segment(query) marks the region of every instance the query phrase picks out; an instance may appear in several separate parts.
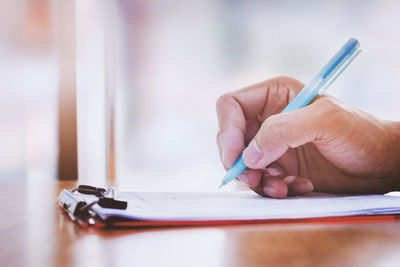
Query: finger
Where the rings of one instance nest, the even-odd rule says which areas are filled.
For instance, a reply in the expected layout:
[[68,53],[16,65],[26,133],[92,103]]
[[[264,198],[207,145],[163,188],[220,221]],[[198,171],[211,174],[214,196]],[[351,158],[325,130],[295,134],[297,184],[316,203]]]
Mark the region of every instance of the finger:
[[304,88],[304,84],[294,79],[287,77],[278,77],[271,80],[268,90],[264,109],[259,113],[258,118],[259,122],[262,122],[269,117],[275,114],[280,113],[299,92]]
[[226,127],[224,130],[219,132],[219,137],[221,156],[222,161],[225,168],[230,168],[240,155],[243,151],[245,147],[244,142],[244,135],[239,128],[232,127]]
[[225,166],[223,160],[222,152],[221,137],[220,133],[218,132],[216,139],[216,141],[218,149],[220,159],[226,171],[227,169],[228,171],[228,167]]
[[293,196],[297,195],[301,195],[312,192],[314,189],[312,182],[308,179],[304,177],[294,176],[287,176],[281,180],[288,185],[288,195],[292,195]]
[[296,95],[298,91],[302,89],[302,84],[296,80],[284,77],[278,77],[237,91],[232,93],[226,94],[222,96],[218,99],[216,107],[221,138],[221,147],[224,165],[230,167],[236,160],[244,149],[246,133],[246,121],[256,119],[262,119],[270,114],[274,114],[281,111],[287,104],[290,99]]
[[259,194],[263,196],[266,196],[274,198],[284,198],[287,196],[288,192],[288,186],[282,181],[281,176],[266,176],[262,177],[261,181],[257,187],[253,188],[254,191]]
[[261,181],[262,174],[260,170],[247,169],[241,173],[237,178],[244,183],[251,189],[253,189],[257,187],[260,183]]
[[257,119],[254,119],[247,121],[246,125],[245,142],[246,147],[255,136],[259,130],[260,126],[258,121]]
[[285,176],[286,174],[286,172],[282,166],[276,162],[274,162],[267,166],[264,171],[264,175],[273,176]]
[[336,124],[331,121],[340,114],[336,114],[329,106],[328,101],[320,100],[304,108],[287,113],[274,115],[265,120],[254,139],[250,143],[248,147],[243,152],[243,159],[245,163],[249,168],[260,169],[270,164],[278,159],[290,148],[295,148],[315,140],[324,140],[335,131]]

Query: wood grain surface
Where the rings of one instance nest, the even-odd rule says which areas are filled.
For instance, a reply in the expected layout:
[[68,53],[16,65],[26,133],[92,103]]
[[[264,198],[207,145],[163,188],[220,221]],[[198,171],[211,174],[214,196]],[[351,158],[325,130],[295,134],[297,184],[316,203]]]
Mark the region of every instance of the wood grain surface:
[[0,266],[42,266],[100,266],[241,266],[400,266],[400,223],[334,224],[298,223],[211,227],[163,228],[144,228],[140,229],[110,230],[82,229],[71,221],[56,205],[56,198],[61,188],[72,188],[75,182],[30,183],[26,182],[0,183]]

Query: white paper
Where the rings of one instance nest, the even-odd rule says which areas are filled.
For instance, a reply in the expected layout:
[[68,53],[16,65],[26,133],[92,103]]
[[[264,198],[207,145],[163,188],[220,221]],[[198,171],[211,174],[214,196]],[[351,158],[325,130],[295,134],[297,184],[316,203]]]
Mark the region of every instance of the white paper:
[[[244,220],[286,219],[340,216],[363,215],[392,214],[400,213],[400,197],[396,196],[376,195],[335,195],[312,193],[306,196],[296,197],[291,197],[284,199],[274,199],[260,196],[252,192],[180,192],[121,192],[117,198],[129,201],[127,210],[120,210],[103,208],[96,204],[92,209],[104,220],[112,216],[116,216],[135,220],[154,221],[171,221]],[[93,201],[93,196],[80,195],[89,202]]]

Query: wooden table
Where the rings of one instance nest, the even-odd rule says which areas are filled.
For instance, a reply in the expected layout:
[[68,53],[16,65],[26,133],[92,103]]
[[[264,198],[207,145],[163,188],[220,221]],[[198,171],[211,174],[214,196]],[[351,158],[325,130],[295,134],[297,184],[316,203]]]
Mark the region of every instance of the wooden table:
[[0,183],[0,247],[0,266],[86,266],[205,266],[209,267],[214,266],[400,266],[400,223],[338,224],[312,224],[302,223],[214,227],[108,230],[82,229],[67,218],[56,205],[56,197],[62,188],[72,188],[76,183],[68,182],[37,183],[18,182],[14,183]]

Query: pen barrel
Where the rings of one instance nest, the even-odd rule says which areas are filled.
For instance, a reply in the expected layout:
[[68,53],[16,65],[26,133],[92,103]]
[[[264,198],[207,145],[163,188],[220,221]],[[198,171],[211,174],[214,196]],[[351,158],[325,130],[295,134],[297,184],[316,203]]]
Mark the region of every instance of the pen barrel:
[[303,88],[281,113],[284,113],[296,110],[304,107],[310,103],[314,97],[318,94],[319,89],[318,91],[317,89],[323,85],[323,78],[319,75],[318,74],[317,76]]
[[346,58],[348,58],[352,55],[358,50],[359,50],[359,43],[356,39],[352,38],[351,38],[335,55],[327,64],[321,71],[320,74],[321,75],[323,79],[329,79],[336,71],[346,60]]

